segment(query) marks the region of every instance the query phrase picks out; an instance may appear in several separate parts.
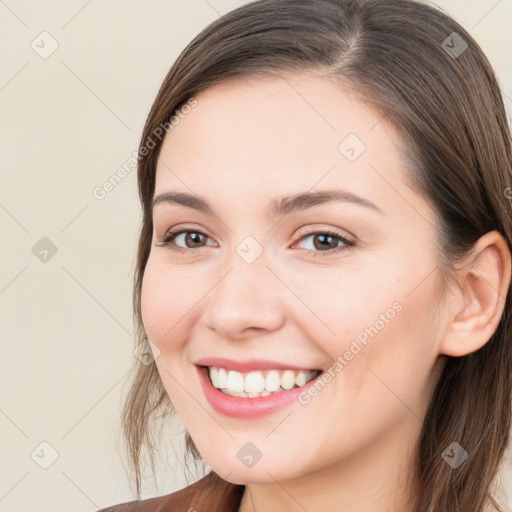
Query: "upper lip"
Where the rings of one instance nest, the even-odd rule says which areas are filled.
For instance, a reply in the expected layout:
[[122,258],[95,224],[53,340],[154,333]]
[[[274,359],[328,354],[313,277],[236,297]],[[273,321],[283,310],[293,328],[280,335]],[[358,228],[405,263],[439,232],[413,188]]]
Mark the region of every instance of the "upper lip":
[[280,362],[260,359],[240,360],[236,360],[220,357],[205,357],[196,361],[195,364],[200,366],[217,367],[236,371],[243,373],[260,370],[281,369],[285,370],[288,369],[298,371],[321,371],[310,367],[302,367]]

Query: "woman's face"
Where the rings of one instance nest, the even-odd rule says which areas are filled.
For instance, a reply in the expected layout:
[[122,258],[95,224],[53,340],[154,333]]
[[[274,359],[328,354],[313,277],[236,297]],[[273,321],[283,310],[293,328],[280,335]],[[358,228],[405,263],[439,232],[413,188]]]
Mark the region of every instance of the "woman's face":
[[[382,460],[390,472],[409,456],[420,431],[426,408],[439,376],[443,313],[439,306],[441,277],[436,269],[435,218],[430,205],[406,185],[406,170],[398,155],[398,137],[382,117],[325,78],[297,75],[284,79],[234,80],[213,86],[196,96],[197,103],[165,137],[157,165],[155,197],[164,194],[186,194],[200,198],[200,202],[158,201],[153,211],[154,233],[142,287],[142,314],[148,338],[158,347],[156,362],[165,389],[204,460],[220,475],[235,483],[283,481],[329,468],[330,474],[342,472],[383,471],[374,460]],[[257,396],[229,396],[213,387],[203,366],[222,368],[217,385],[233,390],[248,389]],[[301,387],[262,396],[254,390],[288,388],[315,375],[308,370],[325,372]],[[159,241],[170,231],[184,231],[164,247]]]

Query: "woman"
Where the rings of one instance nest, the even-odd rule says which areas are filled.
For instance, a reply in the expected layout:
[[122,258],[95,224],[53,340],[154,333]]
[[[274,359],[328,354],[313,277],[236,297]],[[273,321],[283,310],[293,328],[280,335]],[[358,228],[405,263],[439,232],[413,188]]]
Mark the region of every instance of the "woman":
[[150,428],[157,412],[167,419],[174,410],[186,426],[187,450],[213,470],[205,478],[171,495],[121,504],[104,511],[343,511],[466,512],[502,510],[494,497],[496,478],[509,438],[511,415],[512,358],[510,314],[511,238],[510,202],[512,158],[510,134],[501,93],[493,69],[473,38],[449,16],[427,4],[406,0],[257,0],[220,17],[193,40],[171,68],[150,111],[140,143],[138,177],[143,216],[134,286],[134,307],[139,342],[152,351],[153,362],[135,365],[136,375],[124,409],[125,432],[139,496],[142,449],[146,445],[152,458],[155,444]]

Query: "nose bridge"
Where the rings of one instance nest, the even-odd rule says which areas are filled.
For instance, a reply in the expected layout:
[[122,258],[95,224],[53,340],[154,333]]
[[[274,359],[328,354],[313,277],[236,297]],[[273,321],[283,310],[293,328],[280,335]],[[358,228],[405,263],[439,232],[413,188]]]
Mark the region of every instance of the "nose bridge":
[[205,314],[208,325],[215,330],[223,337],[238,337],[246,328],[266,329],[270,330],[278,328],[280,321],[281,309],[278,304],[278,298],[276,294],[276,278],[267,267],[269,263],[262,245],[253,237],[249,237],[243,239],[234,249],[224,261],[220,279],[212,289],[210,298]]
[[[246,235],[239,238],[239,242],[232,245],[224,261],[222,275],[226,275],[219,283],[217,293],[226,295],[225,299],[235,299],[238,295],[247,305],[260,303],[259,296],[264,292],[270,278],[273,277],[271,272],[267,269],[269,252],[264,247],[263,235],[258,236],[258,240],[254,235]],[[233,238],[236,242],[236,234]]]

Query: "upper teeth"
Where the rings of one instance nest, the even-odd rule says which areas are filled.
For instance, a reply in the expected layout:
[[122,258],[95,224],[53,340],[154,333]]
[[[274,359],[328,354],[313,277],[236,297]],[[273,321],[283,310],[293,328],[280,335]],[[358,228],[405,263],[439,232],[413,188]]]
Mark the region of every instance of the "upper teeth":
[[263,372],[257,371],[252,371],[248,373],[242,373],[231,370],[229,371],[223,368],[209,367],[209,373],[213,386],[220,389],[225,389],[229,392],[263,393],[264,391],[271,392],[279,391],[280,387],[286,390],[292,389],[295,385],[301,386],[316,377],[319,372],[317,371],[271,370]]

